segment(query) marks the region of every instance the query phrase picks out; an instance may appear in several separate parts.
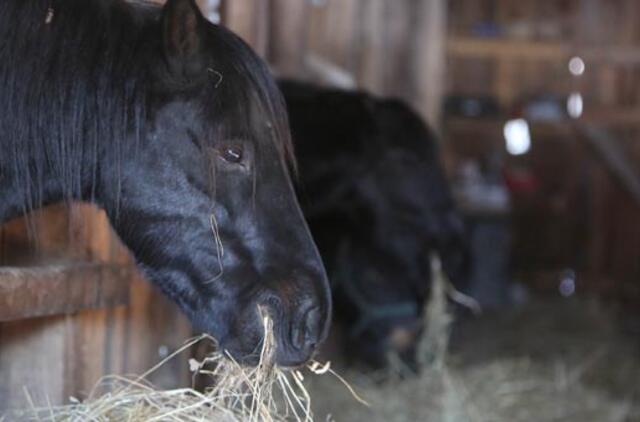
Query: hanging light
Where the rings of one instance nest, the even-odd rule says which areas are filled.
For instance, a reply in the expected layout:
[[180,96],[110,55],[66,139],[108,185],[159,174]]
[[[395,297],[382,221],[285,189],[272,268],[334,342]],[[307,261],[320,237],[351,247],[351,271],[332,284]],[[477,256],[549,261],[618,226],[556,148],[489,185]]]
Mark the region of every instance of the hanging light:
[[568,68],[571,74],[575,76],[580,76],[584,74],[586,67],[584,60],[580,57],[578,56],[574,56],[569,60],[568,64]]
[[506,148],[509,153],[513,155],[522,155],[528,152],[531,146],[531,139],[529,126],[526,120],[521,118],[513,119],[506,122],[503,131],[506,143]]
[[567,100],[567,112],[569,116],[575,119],[579,118],[583,112],[584,102],[581,93],[577,92],[572,92],[569,96]]

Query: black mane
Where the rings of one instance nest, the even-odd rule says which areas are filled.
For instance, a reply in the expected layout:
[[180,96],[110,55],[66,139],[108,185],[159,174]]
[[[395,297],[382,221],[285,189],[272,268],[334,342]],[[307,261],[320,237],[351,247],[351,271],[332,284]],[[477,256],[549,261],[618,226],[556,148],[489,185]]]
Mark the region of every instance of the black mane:
[[[62,188],[65,199],[94,197],[95,191],[106,187],[97,186],[96,177],[100,163],[108,160],[118,168],[144,133],[147,116],[153,111],[148,99],[155,88],[150,78],[160,65],[160,7],[126,3],[120,0],[5,0],[0,3],[0,111],[0,142],[3,156],[0,160],[0,179],[8,173],[23,186],[25,211],[42,205],[47,186],[53,183]],[[270,77],[267,68],[239,38],[222,28],[211,26],[219,45],[215,52],[233,72],[215,73],[203,94],[207,99],[203,112],[214,113],[221,108],[217,86],[219,82],[228,88],[227,92],[237,104],[254,99],[271,117],[275,141],[284,156],[291,156],[285,109],[278,91]],[[90,192],[82,192],[81,181],[93,176]],[[45,169],[56,176],[56,180],[44,180]],[[120,180],[113,180],[110,189],[119,189]]]
[[86,172],[92,172],[95,181],[100,156],[105,153],[115,160],[119,160],[130,130],[138,134],[144,129],[145,113],[145,77],[143,41],[148,25],[143,24],[142,16],[123,3],[74,0],[47,2],[35,0],[3,1],[0,7],[0,37],[4,46],[0,50],[0,99],[4,113],[0,117],[0,132],[4,138],[2,144],[11,159],[3,159],[0,165],[12,164],[14,168],[0,168],[2,172],[13,172],[16,179],[24,183],[25,204],[30,208],[36,207],[42,202],[45,183],[43,166],[50,166],[67,198],[81,197],[81,179]]

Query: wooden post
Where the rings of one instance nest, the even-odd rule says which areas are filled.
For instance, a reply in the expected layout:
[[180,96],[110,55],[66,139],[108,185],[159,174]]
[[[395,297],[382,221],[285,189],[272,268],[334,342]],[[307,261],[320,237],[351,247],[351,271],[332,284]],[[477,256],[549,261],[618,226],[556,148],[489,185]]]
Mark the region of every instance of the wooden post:
[[419,25],[416,45],[420,47],[415,50],[416,97],[412,101],[415,107],[436,131],[440,130],[442,100],[445,92],[446,43],[447,31],[447,0],[422,0],[419,12]]
[[359,3],[359,12],[360,18],[358,21],[357,33],[358,41],[358,60],[357,78],[359,86],[375,94],[384,95],[384,66],[386,58],[384,48],[384,0],[366,0]]
[[264,58],[267,52],[269,33],[269,26],[270,0],[228,0],[223,4],[222,11],[222,24],[230,29],[241,37],[260,55]]
[[272,0],[272,9],[270,13],[268,60],[277,71],[280,76],[292,77],[297,76],[303,71],[302,67],[307,47],[308,2],[300,0]]

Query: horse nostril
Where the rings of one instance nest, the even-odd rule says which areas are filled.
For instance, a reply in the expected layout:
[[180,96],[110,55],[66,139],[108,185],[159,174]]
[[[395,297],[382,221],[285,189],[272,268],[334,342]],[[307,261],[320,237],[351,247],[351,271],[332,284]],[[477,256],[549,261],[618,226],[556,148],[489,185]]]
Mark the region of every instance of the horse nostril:
[[315,307],[306,311],[299,322],[297,321],[294,322],[294,328],[292,331],[292,346],[298,350],[314,349],[317,344],[322,330],[321,323],[322,315],[319,307]]

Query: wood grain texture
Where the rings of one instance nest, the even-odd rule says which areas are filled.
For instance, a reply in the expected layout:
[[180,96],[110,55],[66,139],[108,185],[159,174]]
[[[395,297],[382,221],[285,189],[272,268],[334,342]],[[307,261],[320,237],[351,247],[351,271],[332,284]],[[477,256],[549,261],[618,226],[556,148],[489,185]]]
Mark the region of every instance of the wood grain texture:
[[[131,256],[110,227],[104,212],[88,204],[50,206],[33,214],[31,224],[25,219],[16,219],[0,228],[0,321],[0,353],[0,416],[7,408],[23,408],[29,405],[24,389],[30,393],[36,405],[43,406],[68,402],[70,396],[84,398],[101,377],[110,374],[141,374],[161,360],[164,355],[178,349],[192,334],[191,326],[175,305],[166,299],[143,278],[133,266]],[[191,385],[187,361],[189,354],[177,358],[150,376],[149,380],[160,387],[171,388]],[[29,235],[28,226],[36,226]]]
[[64,366],[65,358],[65,334],[66,330],[65,317],[61,316],[48,319],[34,319],[10,322],[0,324],[0,392],[0,416],[5,408],[23,408],[29,405],[30,398],[36,403],[43,405],[50,403],[59,403],[64,400],[65,386]]
[[53,315],[70,313],[86,309],[120,305],[128,303],[129,283],[133,269],[129,267],[114,264],[68,263],[59,265],[45,265],[28,268],[24,267],[0,267],[0,321],[7,321],[19,319]]
[[309,5],[307,2],[298,0],[272,0],[272,9],[270,13],[268,61],[277,71],[280,76],[292,77],[300,74],[303,70],[303,64],[306,53],[308,14]]
[[227,0],[222,5],[222,23],[238,35],[252,47],[260,56],[264,57],[267,53],[269,42],[269,28],[270,0]]
[[380,0],[351,0],[304,3],[287,0],[272,0],[270,50],[270,58],[280,72],[285,76],[343,88],[354,88],[363,89],[375,94],[402,98],[410,103],[434,128],[438,128],[440,120],[440,111],[444,89],[447,2],[443,0],[399,0],[391,2]]

